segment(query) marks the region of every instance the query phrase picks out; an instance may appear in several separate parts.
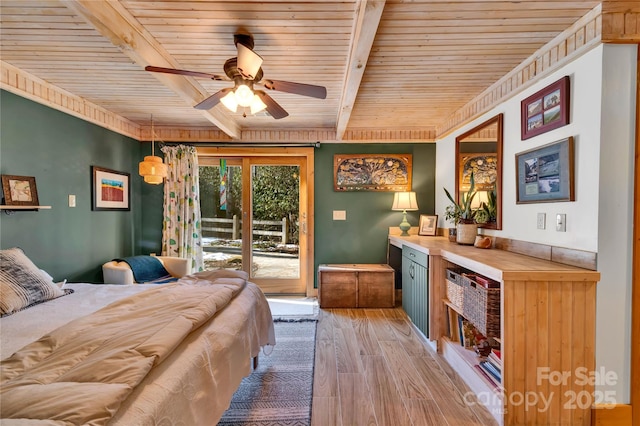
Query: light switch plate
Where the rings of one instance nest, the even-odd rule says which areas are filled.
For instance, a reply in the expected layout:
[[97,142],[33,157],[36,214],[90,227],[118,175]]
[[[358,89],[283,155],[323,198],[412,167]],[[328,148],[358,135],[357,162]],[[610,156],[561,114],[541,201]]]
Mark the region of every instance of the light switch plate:
[[561,232],[566,232],[566,214],[557,214],[556,217],[556,231]]
[[346,220],[346,211],[344,210],[334,210],[333,213],[333,220]]
[[76,207],[76,196],[74,195],[69,195],[68,198],[68,203],[69,207]]

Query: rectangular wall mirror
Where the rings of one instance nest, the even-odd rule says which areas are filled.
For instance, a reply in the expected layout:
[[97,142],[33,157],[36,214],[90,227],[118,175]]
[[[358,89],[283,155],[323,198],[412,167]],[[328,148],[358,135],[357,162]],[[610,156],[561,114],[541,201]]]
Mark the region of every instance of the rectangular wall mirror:
[[456,175],[455,196],[457,200],[461,200],[463,195],[469,190],[471,173],[473,172],[475,183],[475,188],[477,192],[472,204],[474,208],[479,208],[484,212],[478,215],[479,219],[483,216],[486,222],[477,224],[482,228],[502,230],[501,218],[502,214],[502,162],[503,134],[503,114],[499,114],[464,133],[456,138],[456,154],[455,163]]

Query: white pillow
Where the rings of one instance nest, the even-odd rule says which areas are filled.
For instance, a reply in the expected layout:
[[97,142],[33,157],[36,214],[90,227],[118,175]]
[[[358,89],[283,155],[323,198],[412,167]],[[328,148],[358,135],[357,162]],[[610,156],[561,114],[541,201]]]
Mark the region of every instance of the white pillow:
[[[42,269],[40,269],[41,272],[45,278],[46,279],[53,282],[53,277],[44,270]],[[54,282],[59,288],[63,289],[67,281],[66,279],[60,282]]]
[[20,248],[15,247],[10,249],[0,250],[0,315],[7,315],[35,304],[62,296],[66,293],[54,283],[50,276],[39,269],[24,253]]

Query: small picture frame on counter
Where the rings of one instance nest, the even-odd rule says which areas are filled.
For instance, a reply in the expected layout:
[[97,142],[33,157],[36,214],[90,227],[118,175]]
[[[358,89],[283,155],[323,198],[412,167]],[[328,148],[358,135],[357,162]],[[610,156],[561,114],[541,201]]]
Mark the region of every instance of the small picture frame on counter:
[[421,236],[435,236],[437,231],[437,215],[420,215],[419,230],[418,234]]

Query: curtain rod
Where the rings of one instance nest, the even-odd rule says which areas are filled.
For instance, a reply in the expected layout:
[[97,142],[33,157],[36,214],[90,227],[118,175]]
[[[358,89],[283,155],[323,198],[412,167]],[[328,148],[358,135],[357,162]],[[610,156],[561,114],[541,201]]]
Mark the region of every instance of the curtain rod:
[[187,143],[171,142],[173,143],[162,142],[163,145],[173,146],[180,145],[185,145],[199,147],[214,147],[237,148],[291,148],[310,147],[319,148],[321,144],[318,140],[318,142],[302,143],[238,143],[230,142],[200,143]]

